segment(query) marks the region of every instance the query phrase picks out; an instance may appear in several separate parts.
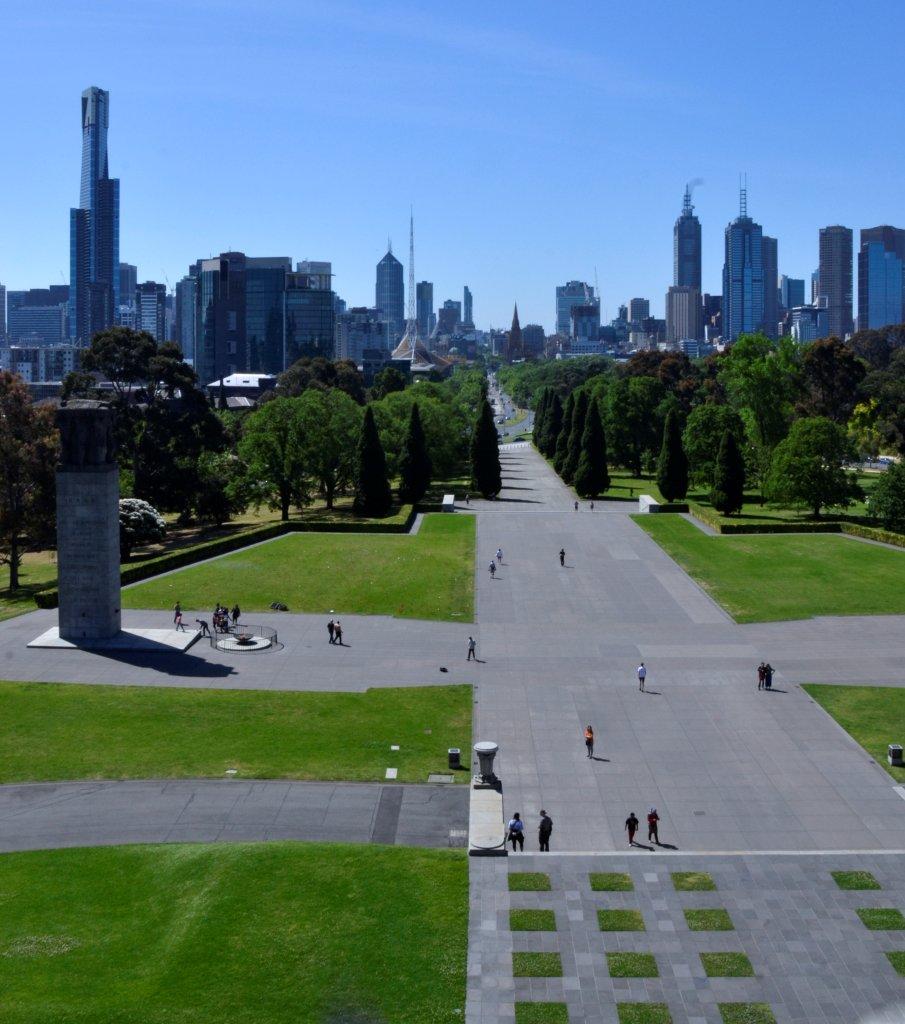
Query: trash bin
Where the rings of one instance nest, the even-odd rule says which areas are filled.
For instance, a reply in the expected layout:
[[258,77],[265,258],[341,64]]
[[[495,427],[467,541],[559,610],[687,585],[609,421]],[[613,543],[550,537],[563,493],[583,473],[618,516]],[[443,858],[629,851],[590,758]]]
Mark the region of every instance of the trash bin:
[[903,747],[899,744],[888,744],[888,754],[887,759],[890,766],[903,766]]
[[451,769],[461,769],[461,753],[459,748],[448,748],[448,767]]

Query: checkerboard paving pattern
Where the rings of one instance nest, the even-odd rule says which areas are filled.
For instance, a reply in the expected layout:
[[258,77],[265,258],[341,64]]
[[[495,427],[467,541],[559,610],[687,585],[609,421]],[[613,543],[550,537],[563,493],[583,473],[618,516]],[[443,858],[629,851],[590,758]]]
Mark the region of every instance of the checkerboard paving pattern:
[[[515,1002],[561,1002],[567,1005],[570,1024],[618,1024],[618,1002],[666,1002],[675,1024],[720,1024],[719,1003],[768,1003],[779,1024],[902,1024],[905,1020],[905,977],[898,975],[885,953],[905,949],[905,932],[871,931],[862,924],[855,910],[864,907],[897,907],[905,911],[905,869],[900,856],[879,854],[735,855],[710,856],[647,854],[641,851],[623,856],[530,856],[472,859],[467,1024],[515,1021]],[[606,952],[644,952],[656,956],[659,978],[613,978],[608,973]],[[563,977],[512,977],[513,951],[559,952],[563,968]],[[753,965],[755,977],[707,978],[700,953],[743,952]],[[558,930],[534,933],[509,931],[509,909],[553,909]],[[692,932],[685,923],[685,909],[722,907],[730,913],[735,931]],[[600,932],[597,909],[637,909],[647,926],[643,932]],[[830,871],[870,870],[882,887],[878,890],[848,891],[838,888]],[[633,879],[634,891],[591,891],[589,872],[627,871]],[[543,870],[550,875],[551,891],[509,891],[509,872]],[[673,871],[709,871],[717,891],[676,891],[670,876]]]

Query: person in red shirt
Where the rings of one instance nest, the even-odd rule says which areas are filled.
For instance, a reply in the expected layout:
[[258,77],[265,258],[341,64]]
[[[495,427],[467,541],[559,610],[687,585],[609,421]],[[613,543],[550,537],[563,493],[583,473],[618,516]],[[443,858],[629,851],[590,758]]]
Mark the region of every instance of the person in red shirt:
[[659,816],[655,807],[651,807],[647,817],[648,827],[648,840],[660,845],[658,834],[658,828]]

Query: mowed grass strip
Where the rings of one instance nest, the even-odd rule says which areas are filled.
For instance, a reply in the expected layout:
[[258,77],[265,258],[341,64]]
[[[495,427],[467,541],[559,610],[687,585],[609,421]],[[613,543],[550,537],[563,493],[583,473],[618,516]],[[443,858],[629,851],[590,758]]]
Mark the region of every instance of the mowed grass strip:
[[738,622],[758,622],[808,618],[825,615],[886,615],[905,612],[905,552],[877,545],[865,544],[842,536],[814,534],[731,536],[709,536],[678,515],[634,516],[636,522]]
[[551,891],[551,885],[548,873],[534,872],[511,871],[508,877],[508,885],[509,891]]
[[640,910],[632,909],[597,909],[599,931],[645,931],[645,923]]
[[509,913],[510,931],[556,931],[555,911],[546,909],[511,909]]
[[633,891],[634,887],[631,875],[627,873],[618,872],[598,872],[589,874],[591,891]]
[[887,748],[890,743],[903,743],[905,735],[905,688],[889,687],[843,686],[808,684],[802,688],[829,714],[897,781],[905,783],[905,768],[890,766],[887,761]]
[[[235,769],[239,778],[285,778],[340,781],[383,781],[387,766],[398,767],[398,782],[425,782],[430,772],[447,772],[447,748],[471,749],[472,692],[469,686],[372,689],[363,693],[235,691],[146,687],[132,687],[0,682],[0,779],[1,783],[79,779],[222,777],[226,769]],[[467,780],[468,772],[455,772],[455,779]],[[401,750],[390,752],[390,745],[399,744]]]
[[284,602],[292,612],[389,615],[408,618],[470,622],[473,618],[475,517],[437,514],[425,516],[417,535],[296,533],[124,589],[122,607],[137,609],[171,609],[178,599],[187,612],[204,610],[207,615],[216,602],[238,603],[249,622],[253,614],[269,611],[272,602]]
[[673,1019],[666,1003],[637,1003],[623,1002],[617,1004],[617,1009],[619,1024],[672,1024]]
[[685,909],[684,914],[689,930],[696,931],[733,931],[734,927],[730,915],[724,908],[702,908],[700,909]]
[[707,977],[749,977],[754,976],[754,970],[747,956],[742,953],[724,952],[726,953],[701,953],[700,958]]
[[857,915],[868,929],[875,930],[905,930],[905,917],[898,908],[861,908],[856,910]]
[[718,1004],[723,1024],[776,1024],[775,1017],[768,1003],[722,1003]]
[[515,1002],[515,1024],[569,1024],[568,1010],[565,1003],[551,1002]]
[[659,971],[655,956],[649,953],[629,952],[612,952],[606,954],[610,977],[627,978],[654,978],[659,977]]
[[220,1024],[298,1024],[303,1021],[391,1021],[403,1024],[450,1024],[464,1019],[468,899],[467,859],[461,852],[392,847],[286,843],[141,846],[11,854],[0,857],[0,886],[4,911],[0,918],[0,990],[5,1024],[61,1021]]
[[680,891],[713,891],[718,888],[711,875],[705,872],[673,872],[671,876],[675,890]]
[[839,888],[845,890],[878,890],[882,888],[870,871],[832,871],[831,875]]
[[513,952],[513,977],[562,977],[563,971],[560,953],[546,952]]

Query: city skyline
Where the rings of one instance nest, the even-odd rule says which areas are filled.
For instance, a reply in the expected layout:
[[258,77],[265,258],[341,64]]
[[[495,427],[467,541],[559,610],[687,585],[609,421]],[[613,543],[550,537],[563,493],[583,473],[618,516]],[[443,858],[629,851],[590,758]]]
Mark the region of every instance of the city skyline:
[[[849,67],[831,76],[819,60],[821,38],[829,43],[829,29],[768,2],[746,25],[746,46],[760,51],[757,73],[737,69],[719,7],[701,3],[692,27],[682,13],[663,10],[646,26],[650,73],[614,49],[611,40],[626,36],[630,15],[586,9],[581,43],[537,4],[527,4],[515,31],[504,15],[465,4],[461,15],[482,25],[461,36],[443,16],[394,4],[381,18],[365,7],[267,4],[271,19],[248,19],[248,4],[216,9],[202,0],[185,6],[164,2],[140,16],[144,34],[135,35],[118,6],[101,3],[100,32],[89,28],[75,3],[46,20],[36,11],[18,12],[5,22],[10,57],[1,75],[30,85],[28,112],[14,114],[12,127],[22,151],[54,159],[9,161],[0,172],[8,228],[0,242],[0,280],[13,290],[67,280],[67,241],[59,214],[75,205],[78,149],[73,110],[80,92],[93,83],[112,93],[111,163],[123,181],[121,257],[138,265],[141,279],[176,283],[200,252],[215,257],[220,251],[287,252],[334,262],[336,291],[352,306],[368,303],[386,233],[402,241],[410,203],[418,212],[421,275],[434,283],[436,302],[460,297],[466,280],[475,294],[481,327],[506,325],[518,300],[524,321],[553,326],[552,288],[568,280],[599,280],[604,322],[632,295],[650,296],[654,314],[662,315],[672,269],[672,233],[686,180],[702,177],[693,200],[702,225],[703,293],[720,292],[723,232],[736,207],[738,173],[746,170],[752,211],[779,242],[780,273],[806,280],[818,262],[818,231],[831,223],[860,228],[904,221],[900,177],[902,142],[888,130],[882,137],[884,160],[863,162],[854,143],[839,160],[794,162],[778,159],[774,126],[764,113],[787,92],[809,95],[819,80],[825,101],[808,113],[811,131],[828,131],[841,114],[864,131],[895,123],[893,70],[879,65],[868,89],[855,72],[881,24],[886,35],[905,20],[895,4],[838,13],[833,38],[846,37]],[[557,152],[590,117],[610,125],[593,139],[590,161],[561,161]],[[239,58],[248,66],[253,89],[213,88],[214,70]],[[629,158],[617,139],[632,127],[668,159]],[[700,141],[732,106],[736,144],[701,148]],[[389,73],[402,60],[423,68],[422,48],[432,56],[426,96],[411,90],[412,74]],[[395,140],[410,130],[420,134],[418,167],[405,170]],[[301,58],[326,104],[299,93],[291,70]],[[683,37],[709,54],[700,69],[677,68]],[[39,76],[23,61],[38,30],[47,60]],[[299,141],[278,127],[299,109],[310,129]],[[469,156],[451,160],[439,141],[457,131]],[[562,196],[584,203],[582,231],[563,213]],[[793,46],[798,26],[815,42],[813,58]],[[183,101],[187,92],[206,100],[203,123]],[[110,45],[126,35],[146,40],[147,49]],[[736,86],[730,99],[719,84],[731,65]],[[364,53],[372,63],[367,75],[359,70]],[[784,33],[774,32],[782,9]],[[683,109],[682,132],[672,124]]]

